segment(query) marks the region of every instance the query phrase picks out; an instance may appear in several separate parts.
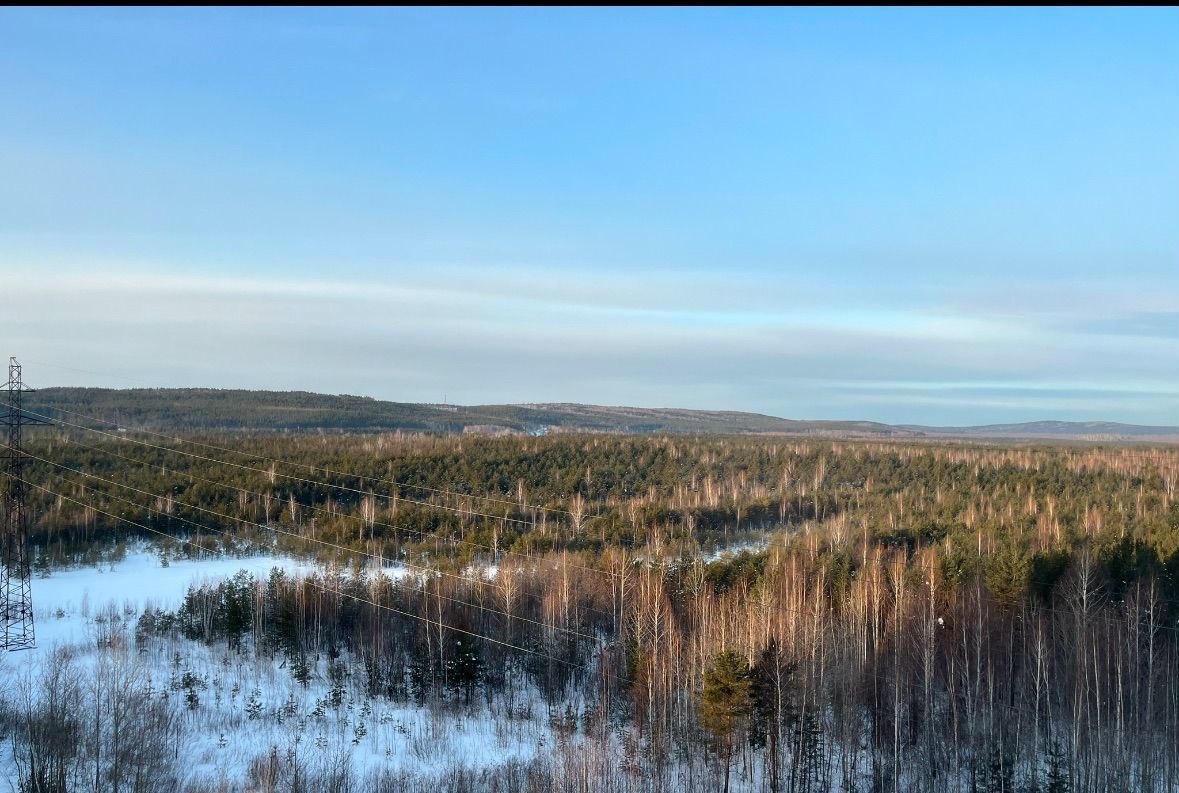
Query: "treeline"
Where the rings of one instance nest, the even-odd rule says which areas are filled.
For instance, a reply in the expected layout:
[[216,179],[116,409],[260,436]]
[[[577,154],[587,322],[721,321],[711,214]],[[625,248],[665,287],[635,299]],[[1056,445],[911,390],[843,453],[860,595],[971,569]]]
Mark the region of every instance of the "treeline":
[[265,430],[274,432],[320,430],[351,432],[401,429],[408,431],[461,432],[464,424],[450,411],[426,405],[378,401],[369,397],[293,391],[289,392],[199,388],[174,389],[160,388],[115,389],[59,387],[40,389],[25,399],[27,409],[65,423],[77,423],[107,430],[114,429],[107,424],[89,420],[85,416],[99,416],[110,422],[122,422],[130,426],[169,431],[226,431]]

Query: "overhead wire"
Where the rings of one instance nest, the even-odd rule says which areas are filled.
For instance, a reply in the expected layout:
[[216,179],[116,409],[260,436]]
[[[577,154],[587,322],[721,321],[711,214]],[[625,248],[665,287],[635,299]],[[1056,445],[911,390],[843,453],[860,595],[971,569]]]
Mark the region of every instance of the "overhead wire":
[[[533,504],[517,500],[511,500],[422,485],[391,479],[339,471],[321,466],[276,458],[187,438],[158,432],[142,427],[136,427],[53,405],[49,410],[65,413],[120,429],[133,429],[137,432],[177,442],[266,461],[333,475],[342,476],[405,488],[464,498],[468,498],[505,505],[527,510],[576,516],[572,511],[559,508]],[[23,412],[67,424],[48,414],[39,414],[25,408]]]
[[[44,416],[56,423],[94,433],[108,438],[141,446],[252,472],[267,476],[279,476],[289,480],[326,488],[332,488],[363,496],[383,499],[390,503],[402,501],[432,509],[437,509],[451,512],[461,516],[481,517],[490,520],[534,526],[533,522],[484,513],[475,512],[458,507],[454,507],[379,493],[338,484],[280,473],[197,454],[172,447],[163,446],[127,436],[60,420],[48,415],[26,410],[24,412],[37,417]],[[618,575],[610,571],[583,565],[574,564],[569,566],[599,574],[610,575]],[[496,550],[486,546],[480,546],[487,550]],[[499,551],[505,553],[510,551]]]
[[[89,431],[120,440],[130,441],[148,447],[179,454],[220,464],[227,465],[267,475],[275,475],[301,482],[335,488],[374,497],[393,498],[370,491],[361,490],[331,483],[307,479],[265,470],[195,454],[181,450],[149,443],[128,437],[124,435],[105,432],[94,428],[63,421],[47,414],[41,414],[26,410],[29,414],[53,420],[66,425]],[[250,453],[195,441],[174,437],[144,429],[136,429],[147,434],[196,445],[273,462],[278,462],[295,466],[353,477],[363,481],[369,479],[374,481],[387,482],[397,485],[396,481],[379,479],[358,474],[349,474],[342,472],[337,472],[322,467],[282,460],[278,458],[271,458],[264,455],[251,455]],[[410,499],[402,499],[414,503],[422,503],[426,506],[474,515],[496,520],[505,520],[502,516],[475,513],[457,508],[440,505],[429,502],[415,502]],[[122,428],[126,426],[117,422],[113,422],[60,408],[52,409]],[[466,497],[485,498],[477,496],[472,496],[454,491],[448,491],[430,488],[422,488],[436,492]],[[777,547],[797,552],[799,549],[795,546],[776,545],[771,542],[762,547],[768,548]],[[599,568],[584,568],[592,571],[616,576],[619,574]],[[487,500],[516,505],[517,502],[488,498]],[[1070,450],[1069,456],[1078,457],[1080,453],[1075,453]],[[816,557],[821,551],[816,549],[811,555]],[[1051,582],[1033,580],[1038,583],[1053,583]],[[564,510],[550,510],[571,514]],[[1152,461],[1155,457],[1143,455]],[[549,508],[537,507],[542,510]],[[1162,628],[1166,630],[1174,630],[1169,628]],[[1041,610],[1052,611],[1046,608]]]
[[[333,517],[339,517],[358,522],[364,526],[375,526],[416,535],[420,540],[433,539],[441,542],[468,546],[490,552],[495,556],[500,555],[518,557],[536,563],[541,559],[533,554],[475,542],[466,538],[446,537],[437,532],[430,532],[384,521],[370,520],[362,516],[344,512],[335,512],[328,508],[294,499],[293,494],[287,499],[300,507]],[[179,468],[161,465],[159,466],[185,478],[265,499],[269,494],[201,476]],[[157,467],[157,463],[79,442],[73,440],[72,445],[103,455],[111,456],[150,468]],[[574,563],[567,565],[571,568],[599,574],[618,575],[603,569]],[[37,458],[43,462],[56,465],[53,461]],[[7,448],[3,443],[0,447]]]
[[[570,662],[555,656],[442,622],[359,596],[354,593],[332,588],[311,578],[303,579],[305,583],[326,593],[353,600],[384,610],[427,623],[433,627],[453,631],[516,651],[536,656],[572,668],[585,669],[587,665]],[[44,487],[22,479],[27,484],[48,494],[93,510],[97,513],[196,547],[199,551],[209,552],[204,546],[157,530]],[[895,674],[891,676],[868,670],[866,663],[864,668],[854,670],[855,678],[872,680],[878,683],[895,684],[899,676]],[[810,618],[818,618],[814,612],[782,606],[773,610]],[[1179,633],[1179,628],[1157,625],[1156,630]],[[1043,610],[1052,614],[1052,608]]]
[[[341,552],[361,555],[374,560],[383,561],[379,556],[359,550],[354,549],[314,537],[306,536],[267,524],[259,523],[174,499],[175,504],[223,519],[247,524],[263,530],[328,547]],[[438,595],[444,599],[470,607],[488,611],[513,619],[535,624],[543,628],[557,630],[579,638],[594,641],[596,637],[573,630],[550,625],[523,616],[513,615],[491,608],[459,599]],[[77,475],[88,477],[156,499],[167,497],[88,472],[76,469],[26,453],[28,457],[54,466]],[[428,574],[436,574],[452,577],[471,584],[486,584],[486,580],[471,577],[401,561],[402,566]],[[106,494],[127,504],[151,511],[151,507]],[[179,516],[168,517],[194,525],[204,526]],[[214,530],[218,535],[227,536],[226,532]],[[91,492],[99,492],[90,487]],[[383,567],[380,572],[387,572]]]
[[[480,604],[473,604],[465,601],[444,597],[442,598],[474,608],[486,610],[513,619],[518,619],[535,624],[548,629],[562,630],[567,633],[593,641],[597,638],[579,632],[563,629],[533,620],[509,614],[505,612],[489,608]],[[132,487],[123,485],[93,474],[74,470],[60,464],[30,455],[34,459],[54,465],[74,473],[92,477],[111,484],[115,484],[145,494],[150,495],[154,498],[162,498],[162,496]],[[792,609],[782,604],[772,604],[768,607],[774,611],[791,615],[809,617],[814,616],[810,610]],[[801,552],[816,559],[821,550],[782,546],[766,546],[770,547],[776,547],[795,552]],[[206,512],[228,520],[241,520],[241,519],[181,502],[176,502],[180,505]],[[1038,611],[1045,613],[1073,615],[1056,608],[1041,606]],[[290,535],[347,551],[350,550],[340,546],[311,538],[304,538],[297,535]],[[141,508],[150,509],[150,508],[109,494],[105,494],[115,499]],[[1168,626],[1156,626],[1158,630],[1173,632],[1179,632],[1179,628],[1175,628]],[[582,606],[580,609],[593,611],[603,616],[613,616],[599,610]],[[279,531],[270,527],[245,520],[243,522],[273,531]],[[175,519],[207,529],[203,524],[199,524],[181,517]],[[1156,602],[1171,604],[1179,604],[1179,601],[1161,600]],[[213,533],[225,536],[225,532],[219,532],[213,529]],[[372,556],[359,551],[353,551],[368,556]],[[281,531],[279,533],[290,534],[289,532]],[[98,493],[91,488],[92,492]]]
[[[313,578],[303,578],[305,583],[324,592],[351,599],[407,617],[425,622],[433,626],[463,634],[505,647],[516,651],[533,655],[570,667],[584,669],[586,665],[570,662],[555,656],[442,622],[359,596],[354,593],[327,587]],[[90,504],[21,478],[22,482],[51,496],[73,503],[107,517],[197,548],[206,554],[210,549],[181,537],[177,537],[129,519],[101,509]],[[221,534],[215,530],[209,529],[210,533]],[[225,555],[223,550],[217,550],[221,555]]]
[[[265,470],[208,457],[150,443],[119,434],[109,433],[104,431],[67,422],[61,422],[68,426],[72,426],[102,435],[113,439],[125,441],[166,452],[174,452],[189,457],[234,467],[265,475],[272,473]],[[329,483],[281,474],[276,474],[300,482],[316,484],[327,487],[340,487],[349,491],[376,497],[378,495],[367,491],[362,491]],[[596,573],[617,577],[619,574],[609,570],[576,564],[571,564],[570,567]],[[765,544],[765,548],[781,547],[788,550],[798,551],[796,546],[777,545],[771,541]],[[405,527],[400,527],[393,524],[381,523],[380,525],[397,530],[413,531]],[[522,554],[500,549],[500,553],[521,555],[527,558],[536,559],[531,554]],[[1055,582],[1038,579],[1031,579],[1035,583],[1050,585]],[[485,545],[481,546],[477,544],[467,543],[488,550],[496,550]],[[455,509],[439,505],[427,504],[427,506],[434,506],[441,509]],[[430,535],[445,542],[453,542],[453,540]],[[313,509],[324,509],[311,505],[303,505]],[[499,520],[499,516],[488,516],[494,520]],[[192,474],[184,474],[194,478],[201,479]],[[114,452],[106,452],[117,456],[124,457]],[[222,484],[222,486],[233,488],[235,486]],[[263,495],[253,491],[245,491],[258,495]],[[41,416],[45,414],[34,413],[33,415]],[[97,451],[95,447],[86,447]],[[354,516],[350,516],[354,519],[361,519]],[[150,464],[142,461],[145,466]],[[812,556],[818,556],[816,551]],[[85,444],[78,444],[85,447]],[[1179,602],[1179,601],[1167,601],[1171,602]]]

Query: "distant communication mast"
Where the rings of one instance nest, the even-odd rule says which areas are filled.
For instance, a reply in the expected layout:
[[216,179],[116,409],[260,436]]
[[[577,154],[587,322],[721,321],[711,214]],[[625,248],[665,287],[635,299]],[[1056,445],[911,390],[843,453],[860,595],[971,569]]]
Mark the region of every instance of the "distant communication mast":
[[0,455],[0,528],[3,544],[0,562],[0,619],[3,629],[1,649],[12,651],[34,647],[35,639],[31,592],[30,556],[28,545],[28,519],[27,488],[24,478],[24,468],[27,462],[22,445],[22,426],[48,423],[23,414],[21,398],[25,390],[22,381],[21,367],[15,358],[10,358],[8,381],[6,387],[7,404],[0,408],[0,427],[6,444]]

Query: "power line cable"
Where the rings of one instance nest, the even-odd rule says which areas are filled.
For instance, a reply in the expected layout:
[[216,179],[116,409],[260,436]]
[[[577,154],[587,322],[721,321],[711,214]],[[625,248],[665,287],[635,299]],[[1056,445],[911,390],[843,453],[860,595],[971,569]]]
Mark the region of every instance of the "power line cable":
[[[419,539],[423,541],[429,538],[457,546],[466,545],[488,551],[495,555],[501,554],[523,558],[534,563],[543,561],[540,557],[527,553],[474,542],[464,538],[445,537],[436,532],[429,532],[382,521],[372,520],[345,512],[335,513],[328,508],[295,500],[292,495],[289,500],[301,507],[333,517],[340,517],[358,522],[363,526],[378,526],[398,532],[405,532],[417,535]],[[181,469],[171,468],[172,472],[185,478],[224,488],[260,498],[266,498],[268,494],[190,473]],[[96,453],[115,457],[147,467],[156,467],[155,463],[75,441],[73,445]],[[567,566],[577,569],[597,574],[618,575],[607,570],[574,563]],[[52,465],[60,465],[55,462],[44,458],[36,457],[40,461]]]
[[[176,504],[227,520],[242,522],[266,531],[311,542],[346,553],[354,553],[380,561],[375,555],[312,537],[307,537],[275,527],[232,516],[185,502],[174,500]],[[535,624],[543,628],[559,630],[579,638],[595,641],[595,637],[576,631],[549,625],[529,618],[510,614],[499,610],[457,599],[439,595],[445,599],[459,604],[492,612],[512,619],[516,619]],[[31,455],[31,458],[54,465],[61,469],[75,474],[92,478],[157,499],[166,498],[164,496],[110,480],[92,473],[75,469]],[[406,562],[400,562],[404,566],[427,573],[436,573],[456,578],[468,583],[478,584],[487,583],[482,579],[474,579],[455,573],[423,567]],[[151,507],[114,496],[108,493],[106,495],[133,506],[151,511]],[[193,525],[201,525],[179,516],[168,516]],[[225,531],[217,531],[220,536],[229,536]],[[98,493],[92,488],[88,488],[93,492]]]
[[[388,504],[399,500],[432,509],[440,509],[452,512],[461,517],[465,516],[480,517],[492,520],[522,523],[534,528],[534,523],[505,518],[500,516],[472,512],[453,507],[418,501],[353,488],[326,482],[298,477],[287,474],[273,473],[278,476],[305,484],[317,485],[321,487],[339,489],[373,498],[384,498]],[[265,476],[270,476],[272,472],[266,470],[196,454],[84,426],[58,420],[57,423],[74,427],[112,439],[154,449],[159,451],[177,454],[191,458],[253,472]],[[618,575],[610,571],[574,563],[571,567],[599,574]],[[519,554],[521,553],[474,543],[469,544],[496,553]],[[381,522],[384,527],[414,531],[407,528]],[[77,445],[97,451],[96,447],[78,443]],[[234,486],[208,480],[211,483],[233,488]],[[125,457],[115,452],[100,452],[119,457]],[[244,491],[260,496],[266,495],[255,491]],[[183,474],[192,478],[202,479],[192,474]],[[137,461],[142,464],[151,465],[145,461]],[[314,505],[303,505],[315,509]],[[430,535],[446,541],[436,535]],[[179,469],[172,468],[180,473]],[[526,554],[522,555],[533,558]]]
[[[194,454],[184,451],[156,445],[123,436],[105,432],[97,429],[58,420],[58,422],[119,440],[129,441],[144,446],[157,449],[163,451],[169,451],[183,455],[216,463],[231,466],[242,469],[249,470],[259,473],[269,475],[271,472],[251,467]],[[364,491],[339,485],[301,478],[283,474],[277,474],[286,478],[306,483],[317,484],[328,487],[333,487],[353,492],[375,497],[379,495],[368,491]],[[597,568],[586,568],[582,566],[571,565],[596,572],[614,576],[620,575],[609,571]],[[452,508],[428,503],[424,503],[425,506],[437,508],[455,510]],[[771,542],[764,547],[781,547],[788,550],[793,550],[797,552],[798,548],[791,548],[787,546],[774,546]],[[279,462],[287,462],[274,458],[268,458],[264,456],[258,455],[261,459],[275,460]],[[1047,584],[1055,583],[1041,580],[1032,579],[1033,582]],[[482,515],[495,520],[503,519],[498,516]],[[150,434],[158,435],[161,437],[170,437],[159,433],[153,433],[146,431]],[[815,557],[820,551],[816,551],[810,554]],[[1152,456],[1146,455],[1153,462],[1155,458]],[[381,496],[388,499],[393,498],[388,496]],[[296,463],[290,463],[293,465],[303,465]],[[481,513],[465,513],[478,515]],[[211,448],[223,448],[214,446]],[[247,454],[240,452],[234,452],[241,454]],[[307,467],[314,468],[314,466],[304,466]],[[66,412],[75,413],[72,411],[64,411]],[[34,413],[32,415],[43,415]],[[1163,601],[1166,602],[1176,602],[1174,601]]]
[[[197,455],[189,452],[161,446],[125,436],[106,432],[105,431],[66,422],[58,422],[81,429],[99,434],[112,439],[128,442],[162,451],[177,453],[188,457],[230,466],[244,470],[247,470],[264,475],[268,475],[272,472],[227,461],[223,461],[201,455]],[[362,491],[316,480],[311,480],[284,474],[276,474],[286,478],[305,483],[316,484],[326,487],[334,487],[361,494],[374,497],[382,497],[391,501],[392,497],[373,493],[368,491]],[[573,564],[571,567],[588,571],[617,577],[619,574],[600,568],[587,567],[583,565]],[[412,502],[424,504],[424,506],[455,511],[454,508],[431,504],[427,502]],[[776,545],[771,542],[762,547],[768,548],[780,547],[790,550],[798,551],[796,547],[791,547],[783,545]],[[1033,582],[1048,585],[1055,583],[1055,582],[1038,579],[1029,579]],[[400,530],[403,529],[410,531],[404,527],[399,527],[391,524],[381,523],[386,527]],[[500,516],[487,516],[483,516],[493,520],[501,520]],[[471,543],[477,547],[481,547],[487,550],[495,551],[495,549]],[[500,551],[503,553],[512,553],[517,554],[520,552]],[[522,554],[528,558],[536,558],[526,554]],[[106,453],[122,456],[111,451]],[[443,538],[437,538],[446,541],[454,541]],[[249,490],[256,495],[263,495]],[[817,557],[817,552],[810,554]],[[309,508],[316,509],[312,504]],[[274,459],[270,458],[262,457],[262,459]],[[222,485],[228,487],[234,487],[230,485]],[[478,515],[480,513],[466,513]],[[43,415],[34,413],[32,415]],[[86,446],[86,448],[95,448]],[[84,446],[86,444],[78,444]]]
[[[557,657],[482,634],[415,614],[359,596],[353,593],[330,588],[319,583],[314,578],[303,578],[304,582],[327,593],[349,598],[382,609],[425,622],[436,627],[461,633],[517,651],[533,655],[574,668],[588,668],[583,664],[573,663]],[[98,508],[91,504],[87,503],[34,483],[23,480],[27,484],[51,496],[65,500],[94,511],[105,516],[194,547],[204,552],[211,550],[199,544],[152,528],[137,522]],[[223,549],[216,552],[225,557]],[[221,534],[213,529],[210,533]]]
[[[471,603],[442,596],[445,599],[453,601],[470,607],[484,610],[504,616],[510,619],[518,619],[535,624],[547,629],[563,630],[567,633],[571,633],[579,637],[593,641],[597,641],[597,638],[564,629],[559,628],[535,621],[527,618],[510,615],[505,612],[479,605]],[[782,604],[767,604],[770,610],[783,614],[787,614],[795,616],[811,617],[816,615],[813,611],[797,609],[793,609]],[[1056,614],[1063,615],[1070,618],[1075,616],[1074,614],[1060,609],[1045,606],[1041,606],[1037,610],[1043,613]],[[796,552],[802,551],[805,555],[809,555],[814,558],[822,551],[816,550],[812,552],[810,549],[790,548],[783,546],[775,546]],[[142,508],[148,508],[135,503],[110,494],[102,494],[117,500]],[[1157,630],[1179,633],[1179,627],[1160,626],[1156,626]],[[203,524],[199,524],[193,521],[180,517],[175,517],[177,519],[195,526],[199,528],[207,528]],[[609,615],[599,610],[583,606],[580,609],[593,611],[603,616],[614,616],[613,614]],[[1179,604],[1179,601],[1161,599],[1155,602],[1162,604]],[[99,479],[103,481],[110,481],[96,475],[74,471],[77,473]],[[218,513],[206,510],[201,511],[207,511],[211,514],[217,515],[226,519],[238,520],[230,516],[225,516]],[[202,510],[202,508],[184,504],[181,502],[176,502],[194,509]],[[214,533],[224,536],[229,536],[224,532],[219,532],[215,530],[210,530]],[[249,521],[243,521],[252,525],[256,525],[262,528],[270,528],[253,523]],[[146,491],[141,491],[136,488],[128,488],[145,494]],[[162,496],[148,493],[155,498],[162,498]],[[97,494],[99,493],[92,488],[88,488],[93,492]],[[48,462],[38,458],[34,458],[44,462]],[[355,553],[364,553],[358,551]],[[169,537],[172,535],[164,535]],[[310,538],[302,538],[305,539],[312,539]]]
[[[127,429],[179,443],[185,443],[209,449],[296,467],[341,476],[404,488],[463,498],[469,498],[543,512],[562,514],[576,518],[575,513],[559,508],[549,507],[511,500],[416,484],[378,477],[373,477],[339,471],[320,466],[265,456],[182,437],[154,431],[141,427],[136,427],[51,405],[50,410],[88,419],[120,429]],[[55,419],[59,423],[86,429],[90,428]],[[518,522],[527,523],[528,521],[514,519]],[[26,410],[30,414],[39,415]]]

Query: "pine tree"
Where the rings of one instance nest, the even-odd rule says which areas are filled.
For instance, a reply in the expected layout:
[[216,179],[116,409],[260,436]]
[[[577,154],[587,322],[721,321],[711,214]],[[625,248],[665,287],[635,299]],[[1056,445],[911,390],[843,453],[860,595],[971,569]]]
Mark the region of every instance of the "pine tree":
[[483,663],[480,653],[479,647],[471,637],[464,635],[458,639],[456,645],[455,656],[447,665],[447,679],[452,686],[464,692],[464,704],[469,705],[472,692],[475,686],[479,684],[483,675]]
[[344,664],[340,662],[331,662],[328,666],[329,677],[331,684],[328,697],[330,705],[334,708],[338,708],[343,704],[345,696],[345,683],[346,669]]
[[730,770],[734,749],[735,734],[749,716],[752,706],[752,686],[749,668],[743,657],[730,649],[717,654],[711,669],[704,673],[704,688],[700,695],[701,702],[700,717],[702,725],[713,737],[724,768],[724,792],[728,793],[730,782]]
[[1044,793],[1071,793],[1071,787],[1068,776],[1066,755],[1058,741],[1053,741],[1049,750],[1049,763],[1047,785]]
[[974,783],[974,793],[1007,793],[1014,790],[1013,773],[1013,768],[1011,763],[997,744],[992,744],[986,749],[985,754],[976,758],[976,775]]
[[415,642],[413,648],[412,655],[410,659],[408,671],[409,677],[409,687],[416,704],[420,706],[424,704],[433,686],[433,667],[431,657],[426,653],[424,642]]
[[261,695],[260,689],[255,688],[251,693],[245,705],[245,711],[248,718],[252,720],[259,718],[262,712]]
[[305,687],[308,687],[311,675],[305,654],[300,652],[293,655],[291,662],[291,672],[293,679],[300,683]]

